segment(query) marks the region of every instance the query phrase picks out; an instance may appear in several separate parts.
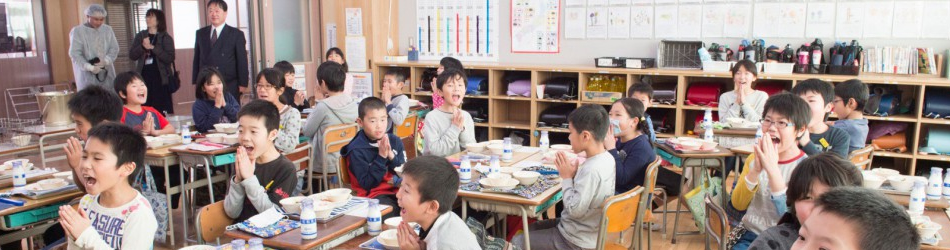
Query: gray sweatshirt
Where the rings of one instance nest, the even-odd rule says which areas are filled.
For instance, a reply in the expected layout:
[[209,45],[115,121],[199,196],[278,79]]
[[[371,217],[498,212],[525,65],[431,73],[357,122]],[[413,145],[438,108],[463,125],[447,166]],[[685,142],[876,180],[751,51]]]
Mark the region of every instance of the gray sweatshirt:
[[340,153],[326,154],[323,151],[324,140],[323,134],[326,128],[335,125],[346,123],[354,123],[358,116],[358,101],[350,95],[341,94],[327,98],[316,104],[314,110],[308,117],[301,134],[311,138],[311,144],[313,147],[311,159],[311,167],[315,173],[323,173],[323,164],[327,164],[327,173],[336,173],[339,163]]
[[865,144],[869,130],[868,121],[865,117],[861,119],[846,119],[838,120],[834,122],[834,127],[841,129],[848,133],[850,137],[849,149],[848,154],[852,151],[860,149],[865,147]]
[[474,123],[471,115],[467,112],[462,111],[463,123],[463,128],[459,128],[452,124],[452,120],[453,114],[436,109],[428,113],[425,118],[425,124],[422,131],[425,139],[424,148],[424,155],[430,155],[444,157],[460,152],[465,145],[472,143],[476,143],[474,132]]
[[737,95],[735,91],[730,91],[725,93],[720,96],[718,105],[719,109],[719,117],[720,121],[725,121],[726,118],[734,117],[743,118],[748,121],[753,122],[758,122],[762,119],[764,108],[766,101],[769,97],[767,93],[763,91],[756,90],[747,96],[742,106],[736,104]]
[[388,126],[387,131],[393,131],[393,127],[401,125],[404,121],[408,115],[409,109],[409,97],[405,95],[399,95],[392,98],[391,103],[386,107],[387,109],[388,115],[391,122]]
[[572,244],[580,248],[591,249],[595,248],[603,212],[603,204],[605,200],[614,194],[615,186],[615,160],[609,152],[605,151],[587,159],[583,164],[579,166],[573,179],[563,179],[562,187],[564,207],[558,227],[558,231]]

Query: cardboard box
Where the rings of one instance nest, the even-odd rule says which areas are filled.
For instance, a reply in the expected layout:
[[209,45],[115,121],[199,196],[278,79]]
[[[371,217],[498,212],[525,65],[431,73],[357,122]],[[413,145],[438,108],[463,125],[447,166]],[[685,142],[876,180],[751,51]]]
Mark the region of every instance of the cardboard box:
[[622,93],[614,92],[592,91],[584,91],[582,98],[583,101],[602,102],[607,102],[605,103],[613,102],[624,97]]

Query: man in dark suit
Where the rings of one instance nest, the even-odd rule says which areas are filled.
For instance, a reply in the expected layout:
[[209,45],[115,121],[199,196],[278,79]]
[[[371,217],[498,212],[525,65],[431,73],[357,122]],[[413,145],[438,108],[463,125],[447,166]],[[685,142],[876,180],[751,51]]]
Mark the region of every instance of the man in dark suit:
[[228,6],[223,0],[210,0],[207,4],[207,17],[211,24],[196,31],[195,47],[195,54],[193,64],[193,85],[197,80],[197,76],[201,68],[209,66],[217,69],[223,76],[222,81],[227,92],[240,100],[241,93],[248,93],[248,63],[246,47],[246,39],[243,31],[225,24]]

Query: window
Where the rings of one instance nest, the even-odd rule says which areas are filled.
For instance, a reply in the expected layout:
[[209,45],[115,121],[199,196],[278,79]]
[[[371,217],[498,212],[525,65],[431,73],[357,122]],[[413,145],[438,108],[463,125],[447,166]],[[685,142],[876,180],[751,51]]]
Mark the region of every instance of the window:
[[174,24],[173,35],[175,41],[176,49],[193,49],[195,42],[195,33],[200,27],[201,20],[200,15],[199,2],[196,0],[176,0],[171,2],[171,6],[173,10],[169,21]]
[[0,58],[27,57],[31,57],[36,56],[36,42],[32,3],[30,0],[0,0]]

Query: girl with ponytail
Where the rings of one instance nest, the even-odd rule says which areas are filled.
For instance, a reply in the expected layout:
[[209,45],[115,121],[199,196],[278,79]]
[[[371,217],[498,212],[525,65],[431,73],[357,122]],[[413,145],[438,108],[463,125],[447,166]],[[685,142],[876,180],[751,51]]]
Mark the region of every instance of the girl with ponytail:
[[614,102],[609,112],[610,125],[604,145],[614,158],[616,163],[616,181],[615,192],[619,194],[630,190],[637,186],[643,186],[647,166],[655,160],[656,155],[649,138],[649,129],[644,121],[645,113],[643,103],[637,99],[629,98],[623,98]]

